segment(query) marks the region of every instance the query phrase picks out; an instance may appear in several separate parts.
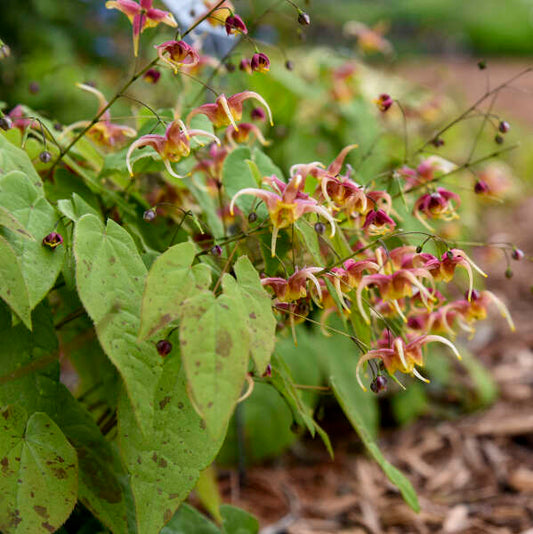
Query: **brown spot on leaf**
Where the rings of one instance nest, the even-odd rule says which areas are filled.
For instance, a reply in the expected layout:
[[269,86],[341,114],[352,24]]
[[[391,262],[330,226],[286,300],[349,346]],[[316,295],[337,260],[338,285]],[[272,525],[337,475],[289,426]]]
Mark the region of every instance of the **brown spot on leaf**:
[[165,523],[169,521],[170,521],[171,517],[172,519],[173,514],[171,510],[170,509],[166,509],[164,513],[164,519]]
[[253,312],[252,311],[249,315],[249,318],[252,319],[256,319],[257,317],[255,313]]
[[162,468],[166,468],[168,464],[166,460],[164,458],[160,458],[158,464],[158,466]]
[[224,358],[229,356],[231,352],[232,348],[232,340],[230,334],[226,331],[220,331],[217,337],[216,349],[216,353]]
[[65,479],[67,476],[67,472],[62,468],[57,468],[53,469],[55,476],[59,479]]
[[166,396],[159,402],[159,406],[162,411],[169,402],[170,402],[171,398],[170,396]]
[[37,514],[41,516],[42,518],[47,519],[49,518],[49,515],[46,507],[38,505],[35,505],[33,508]]
[[41,526],[48,531],[52,533],[56,530],[56,528],[47,522],[43,522],[42,524],[41,522]]
[[7,457],[5,457],[0,460],[0,464],[2,467],[2,473],[6,474],[8,470],[9,462]]

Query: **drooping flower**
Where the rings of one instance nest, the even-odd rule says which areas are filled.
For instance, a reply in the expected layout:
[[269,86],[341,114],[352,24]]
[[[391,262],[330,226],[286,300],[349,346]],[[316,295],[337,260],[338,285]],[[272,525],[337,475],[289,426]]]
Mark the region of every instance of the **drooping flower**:
[[267,103],[258,93],[251,91],[245,91],[231,96],[227,98],[223,93],[217,97],[215,103],[208,103],[192,110],[187,117],[187,124],[189,124],[192,117],[199,114],[205,114],[216,128],[231,125],[238,131],[237,123],[242,117],[244,100],[254,99],[261,103],[267,111],[271,126],[273,123],[271,111]]
[[262,73],[270,71],[270,61],[267,55],[263,53],[255,53],[251,60],[251,68],[253,72],[258,72]]
[[105,3],[107,9],[117,9],[126,15],[132,24],[133,30],[133,35],[134,55],[137,56],[140,36],[143,31],[147,28],[156,27],[160,22],[172,27],[177,27],[177,23],[173,16],[170,12],[152,8],[153,0],[139,0],[139,3],[132,0],[112,0]]
[[413,209],[413,215],[427,228],[431,231],[434,229],[424,220],[424,217],[431,219],[441,219],[447,221],[455,219],[459,217],[456,212],[454,203],[460,206],[460,197],[456,194],[443,188],[438,187],[436,191],[422,195],[415,203]]
[[385,112],[389,110],[392,105],[393,105],[394,101],[390,95],[385,93],[378,95],[378,98],[374,99],[374,103],[376,104],[378,108],[381,112]]
[[390,217],[387,214],[383,209],[379,209],[377,210],[372,210],[367,214],[363,228],[368,234],[373,236],[382,235],[391,231],[396,226],[396,222]]
[[154,84],[158,83],[159,80],[161,76],[161,72],[156,69],[152,68],[147,70],[145,74],[144,73],[143,78],[146,82]]
[[380,296],[382,300],[391,302],[402,319],[407,323],[407,320],[400,308],[397,301],[400,299],[413,296],[414,290],[418,289],[419,294],[426,307],[429,307],[429,301],[434,298],[429,290],[422,284],[421,279],[425,279],[433,283],[432,275],[424,268],[416,269],[402,269],[397,271],[392,274],[370,274],[363,277],[359,283],[357,289],[356,296],[358,308],[367,325],[370,321],[364,310],[362,300],[362,293],[364,289],[371,287],[377,287]]
[[[91,126],[87,133],[88,137],[98,144],[110,148],[123,144],[128,138],[136,136],[136,130],[130,127],[123,125],[118,125],[111,122],[111,116],[108,108],[98,122]],[[99,103],[98,112],[99,114],[108,104],[104,96],[100,91],[89,85],[83,84],[77,84],[77,87],[93,94],[97,97]],[[69,126],[63,130],[62,136],[75,129],[87,127],[91,121],[79,121]]]
[[227,127],[225,136],[230,145],[235,148],[240,143],[253,143],[256,139],[261,145],[265,146],[269,144],[265,139],[261,131],[256,125],[249,123],[241,123],[238,130],[237,130],[231,125]]
[[42,242],[43,246],[44,246],[53,250],[59,246],[63,244],[63,239],[62,235],[56,232],[51,232],[51,233],[44,237]]
[[230,35],[237,33],[247,34],[248,30],[245,23],[239,15],[234,14],[227,17],[225,21],[225,25],[226,33]]
[[[164,135],[150,134],[141,137],[131,144],[127,153],[126,160],[128,170],[131,176],[134,174],[130,160],[132,154],[135,149],[145,146],[150,146],[159,154],[168,172],[173,176],[177,178],[183,178],[172,169],[171,163],[180,161],[184,157],[188,156],[191,150],[190,141],[191,137],[201,136],[209,138],[219,144],[220,143],[217,137],[210,133],[202,130],[188,130],[182,120],[174,120],[167,128]],[[141,157],[146,157],[151,154],[146,154]]]
[[200,56],[196,50],[184,41],[167,41],[155,47],[161,61],[171,67],[176,75],[181,66],[194,67],[200,62]]
[[322,294],[320,284],[314,273],[322,272],[323,269],[319,267],[307,267],[297,271],[287,279],[279,277],[269,277],[261,279],[261,284],[272,289],[278,301],[287,303],[296,301],[308,296],[306,281],[310,280],[316,288],[319,300],[322,298]]
[[391,376],[397,371],[414,376],[425,382],[430,382],[417,371],[416,366],[420,367],[424,365],[422,347],[427,344],[433,342],[438,342],[446,345],[451,349],[458,359],[462,359],[454,344],[444,337],[436,335],[424,335],[415,338],[406,343],[403,338],[397,337],[393,340],[380,340],[382,346],[367,353],[360,358],[356,368],[356,378],[361,388],[366,391],[360,375],[362,365],[368,361],[374,359],[380,359],[383,363],[387,371]]
[[[213,26],[224,26],[227,19],[229,17],[233,14],[234,10],[233,4],[228,0],[221,2],[218,0],[202,0],[207,9],[210,14],[206,19],[209,24]],[[200,20],[206,16],[203,13],[198,20]]]
[[269,181],[278,192],[274,192],[256,188],[246,188],[239,191],[232,199],[230,206],[232,212],[236,199],[243,195],[252,195],[257,197],[265,202],[273,226],[271,246],[273,258],[275,255],[276,241],[279,230],[289,226],[306,213],[317,213],[327,219],[331,226],[331,236],[333,237],[335,233],[335,221],[331,215],[324,207],[320,206],[316,200],[311,198],[306,194],[302,192],[303,186],[305,182],[301,175],[296,175],[286,184],[273,175],[265,180]]

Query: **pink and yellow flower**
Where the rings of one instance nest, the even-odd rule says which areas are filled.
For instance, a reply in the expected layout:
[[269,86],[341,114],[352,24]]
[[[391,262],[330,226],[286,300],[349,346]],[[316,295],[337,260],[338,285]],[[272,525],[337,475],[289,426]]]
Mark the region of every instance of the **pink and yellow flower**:
[[458,218],[455,208],[460,205],[460,197],[456,194],[443,188],[438,187],[436,191],[422,195],[415,203],[413,209],[413,215],[430,231],[434,230],[423,218],[436,219],[440,219],[448,221]]
[[279,277],[269,277],[261,279],[261,284],[272,289],[276,297],[277,301],[287,303],[293,302],[308,296],[307,285],[307,280],[310,280],[316,288],[319,300],[323,297],[320,284],[314,273],[320,273],[323,269],[319,267],[307,267],[297,271],[287,279]]
[[[173,176],[177,178],[183,178],[172,169],[171,163],[178,162],[184,157],[188,156],[191,150],[190,141],[191,137],[200,136],[207,137],[219,144],[218,138],[214,135],[208,132],[201,130],[188,130],[182,120],[174,120],[167,128],[164,135],[150,134],[141,137],[131,144],[127,153],[126,160],[128,170],[131,176],[134,175],[130,159],[132,154],[135,149],[145,146],[150,146],[159,154],[168,172]],[[145,154],[144,158],[151,154]]]
[[257,197],[265,202],[273,226],[271,246],[273,258],[275,255],[276,241],[279,230],[289,226],[306,213],[316,213],[327,219],[331,226],[331,236],[333,237],[335,233],[335,221],[327,209],[319,205],[315,199],[310,198],[307,194],[303,193],[304,180],[301,175],[296,175],[286,184],[274,176],[266,179],[278,192],[274,192],[256,188],[246,188],[239,191],[232,199],[230,206],[230,210],[232,210],[236,200],[243,195],[252,195]]
[[415,338],[406,343],[403,338],[397,337],[393,340],[381,339],[378,343],[381,347],[370,351],[360,358],[356,368],[356,374],[357,380],[361,388],[366,391],[360,376],[361,368],[367,361],[374,359],[380,359],[383,363],[387,371],[391,376],[397,371],[414,376],[425,382],[430,382],[417,371],[416,366],[420,367],[424,365],[422,347],[427,344],[433,342],[438,342],[447,345],[452,351],[458,359],[462,359],[454,344],[444,337],[435,335],[424,335]]
[[133,35],[134,55],[137,56],[140,36],[143,31],[147,28],[155,27],[161,23],[165,24],[172,27],[177,27],[177,23],[174,17],[170,12],[152,8],[153,0],[142,0],[138,3],[132,0],[112,0],[105,3],[107,9],[117,9],[126,15],[132,24],[133,30]]
[[[98,122],[91,126],[87,133],[88,137],[98,144],[110,148],[125,143],[128,137],[134,137],[137,133],[135,129],[124,125],[118,125],[111,122],[110,110],[106,110]],[[98,90],[91,86],[83,84],[77,84],[77,87],[93,94],[97,97],[99,103],[98,114],[108,105],[107,101],[102,93]],[[63,130],[62,137],[71,131],[80,128],[86,128],[90,123],[90,121],[80,121],[72,124]]]
[[181,66],[192,67],[196,66],[200,61],[200,56],[196,50],[185,42],[172,40],[173,41],[167,41],[159,45],[155,46],[159,57],[161,61],[173,69],[176,74]]
[[251,91],[246,91],[227,97],[223,94],[217,97],[215,103],[208,103],[192,110],[187,117],[188,125],[193,116],[200,114],[206,115],[212,123],[215,128],[223,127],[231,125],[238,131],[237,123],[242,117],[244,101],[250,99],[256,100],[263,105],[268,114],[271,126],[273,123],[271,111],[267,103],[258,93]]

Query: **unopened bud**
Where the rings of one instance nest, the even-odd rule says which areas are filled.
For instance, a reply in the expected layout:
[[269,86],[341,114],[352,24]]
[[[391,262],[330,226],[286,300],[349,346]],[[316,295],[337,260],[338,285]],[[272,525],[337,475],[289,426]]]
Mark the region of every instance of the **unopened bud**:
[[325,224],[321,222],[317,222],[316,224],[315,222],[314,228],[315,232],[320,235],[324,234],[324,233],[326,229]]
[[45,150],[40,153],[39,156],[40,161],[45,164],[50,162],[52,158],[52,156],[50,152]]
[[217,257],[221,256],[222,252],[222,248],[218,245],[214,245],[210,250],[210,251],[212,255]]
[[512,259],[516,260],[514,261],[519,261],[523,259],[525,256],[524,252],[520,249],[518,248],[514,248],[511,254]]
[[156,219],[157,215],[155,209],[148,209],[150,210],[146,210],[143,214],[143,220],[146,222],[151,222]]
[[249,223],[253,223],[258,220],[256,219],[258,218],[256,212],[253,212],[253,211],[249,213],[248,217],[248,221]]
[[298,15],[298,23],[303,26],[311,25],[310,24],[311,22],[309,14],[305,12],[299,10]]
[[486,182],[482,180],[479,180],[475,183],[474,188],[474,192],[477,194],[485,194],[489,193],[490,188]]
[[511,127],[508,121],[500,121],[499,125],[498,126],[498,130],[503,134],[505,134],[509,132]]
[[372,382],[370,385],[370,389],[375,393],[377,394],[387,389],[387,379],[386,377],[382,375],[378,375]]
[[505,272],[505,276],[506,278],[511,279],[513,276],[513,270],[512,272],[511,268],[507,268]]
[[479,69],[479,70],[483,70],[487,68],[487,64],[485,60],[481,60],[479,61],[478,61],[477,65]]
[[294,68],[294,64],[291,60],[287,60],[285,63],[285,68],[290,71],[292,71]]
[[495,143],[499,144],[500,145],[504,143],[504,139],[502,135],[498,134],[497,134],[494,139]]
[[165,339],[161,339],[163,340],[158,341],[156,345],[156,349],[157,349],[159,355],[163,357],[167,356],[172,350],[172,346],[171,342]]
[[441,138],[438,137],[432,140],[433,147],[434,146],[437,148],[439,148],[445,144],[444,140]]
[[6,131],[10,129],[12,126],[12,121],[9,117],[5,116],[1,117],[0,118],[0,127],[1,129]]
[[40,86],[36,81],[32,81],[29,85],[28,89],[31,94],[37,94],[40,90]]

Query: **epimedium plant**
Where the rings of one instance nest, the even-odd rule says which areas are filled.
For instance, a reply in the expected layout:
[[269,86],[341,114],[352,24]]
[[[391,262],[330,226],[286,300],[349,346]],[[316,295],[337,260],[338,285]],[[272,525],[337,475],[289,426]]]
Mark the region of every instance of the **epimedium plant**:
[[[209,467],[221,450],[236,408],[272,392],[288,406],[289,421],[320,437],[333,455],[328,436],[313,417],[313,387],[331,391],[367,449],[414,510],[420,508],[410,481],[384,458],[375,441],[376,413],[367,400],[392,384],[405,389],[403,374],[428,382],[421,369],[436,342],[460,359],[454,339],[458,331],[470,333],[493,306],[514,326],[503,302],[494,293],[477,287],[484,274],[460,245],[434,228],[458,220],[462,196],[442,185],[465,171],[473,173],[471,196],[497,197],[502,181],[486,170],[472,170],[510,149],[504,146],[474,160],[474,148],[487,127],[496,126],[498,145],[511,126],[487,111],[467,162],[459,165],[430,152],[443,146],[446,133],[504,87],[495,88],[412,151],[408,143],[428,129],[424,108],[381,94],[372,103],[360,89],[357,68],[351,60],[327,69],[324,83],[333,124],[351,124],[354,100],[375,128],[391,131],[386,167],[370,179],[344,162],[359,148],[351,138],[330,161],[299,162],[296,152],[287,177],[265,152],[277,117],[263,93],[247,86],[231,94],[217,93],[211,86],[227,57],[218,62],[203,53],[201,36],[188,40],[202,22],[219,26],[255,48],[253,56],[240,61],[241,72],[270,76],[270,57],[258,49],[245,22],[229,1],[209,2],[190,28],[157,45],[153,54],[109,100],[94,86],[80,81],[79,88],[98,99],[95,117],[64,126],[20,104],[2,115],[0,138],[0,358],[3,364],[0,379],[0,527],[3,532],[53,532],[60,529],[79,502],[97,522],[114,533],[192,532],[196,528],[216,532],[258,531],[257,521],[246,512],[230,506],[207,505],[215,524],[183,502],[197,484],[213,476]],[[216,95],[204,104],[179,104],[172,110],[158,110],[126,93],[138,79],[158,84],[163,67],[191,93],[196,82]],[[126,14],[133,26],[133,56],[142,57],[141,34],[161,24],[177,28],[173,14],[153,6],[152,0],[116,0],[105,5]],[[295,376],[302,376],[291,355],[298,342],[311,355],[302,367],[312,367],[312,384],[299,384]],[[142,107],[128,124],[112,115],[113,104],[126,97]],[[493,244],[518,261],[525,254],[509,244]],[[299,25],[308,26],[311,17],[292,3]],[[361,168],[377,143],[371,141],[360,161]],[[284,142],[281,136],[270,148],[273,155]],[[467,281],[454,276],[461,269]],[[457,286],[466,292],[457,298]]]

